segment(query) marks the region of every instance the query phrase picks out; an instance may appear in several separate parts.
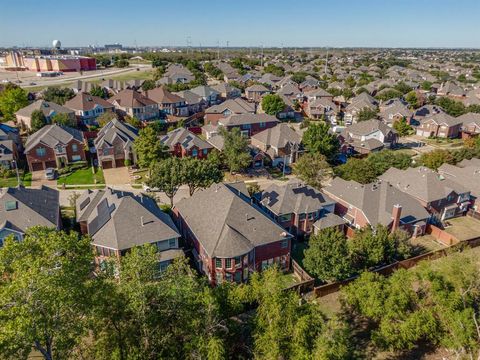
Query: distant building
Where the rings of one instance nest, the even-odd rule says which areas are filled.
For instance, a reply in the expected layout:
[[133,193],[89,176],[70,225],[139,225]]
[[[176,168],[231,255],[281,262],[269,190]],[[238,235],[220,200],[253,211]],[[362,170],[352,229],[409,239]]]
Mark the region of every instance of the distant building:
[[81,56],[69,55],[39,55],[41,56],[24,55],[17,52],[11,52],[6,57],[6,64],[5,68],[8,70],[24,70],[40,72],[74,72],[96,70],[96,60],[93,58]]

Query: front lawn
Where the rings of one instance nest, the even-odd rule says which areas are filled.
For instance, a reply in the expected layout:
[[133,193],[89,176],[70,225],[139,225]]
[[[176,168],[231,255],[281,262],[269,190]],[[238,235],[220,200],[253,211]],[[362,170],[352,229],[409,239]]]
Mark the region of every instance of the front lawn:
[[92,171],[92,167],[87,167],[89,168],[84,168],[76,170],[68,174],[60,176],[57,181],[57,185],[83,185],[104,184],[105,182],[103,175],[102,169],[98,167],[94,175]]
[[[16,187],[18,184],[18,182],[16,174],[14,176],[6,178],[0,178],[0,188],[9,187]],[[26,187],[31,186],[32,175],[28,172],[26,173],[20,172],[20,177],[22,185]]]

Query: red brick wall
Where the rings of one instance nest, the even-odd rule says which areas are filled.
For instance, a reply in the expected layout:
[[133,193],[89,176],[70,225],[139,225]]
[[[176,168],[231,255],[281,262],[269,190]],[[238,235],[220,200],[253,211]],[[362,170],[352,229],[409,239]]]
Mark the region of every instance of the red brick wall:
[[257,271],[261,270],[262,261],[277,257],[284,255],[288,256],[287,257],[287,264],[291,263],[290,262],[290,257],[291,241],[290,239],[287,248],[283,249],[281,247],[281,241],[276,242],[261,246],[255,248],[255,268]]

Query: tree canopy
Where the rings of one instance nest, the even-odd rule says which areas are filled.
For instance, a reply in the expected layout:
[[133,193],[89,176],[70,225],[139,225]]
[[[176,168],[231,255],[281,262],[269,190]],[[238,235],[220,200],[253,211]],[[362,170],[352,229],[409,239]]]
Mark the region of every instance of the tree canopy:
[[294,163],[293,168],[295,174],[302,180],[307,184],[318,189],[322,188],[322,183],[331,173],[331,169],[324,155],[313,153],[307,153],[303,155]]
[[19,87],[14,86],[6,89],[0,93],[0,112],[6,120],[13,120],[15,117],[15,112],[28,105],[28,98],[27,94],[25,90]]
[[285,102],[283,100],[279,95],[273,94],[268,94],[263,97],[261,105],[264,112],[270,115],[276,116],[279,113],[284,110],[285,106]]
[[139,135],[135,140],[133,146],[137,156],[137,162],[140,167],[145,168],[149,168],[156,162],[166,157],[168,153],[163,144],[159,140],[156,132],[154,128],[148,125],[145,129],[140,130]]
[[339,140],[336,135],[330,132],[330,126],[325,122],[321,122],[319,123],[311,123],[303,134],[302,141],[306,149],[314,153],[321,154],[328,158],[331,158],[337,154],[339,150],[340,146]]
[[222,153],[222,157],[224,160],[225,164],[231,172],[236,172],[241,171],[248,167],[252,159],[249,151],[247,138],[243,137],[239,128],[234,128],[230,131],[223,129],[221,130],[221,134],[224,138],[224,149]]

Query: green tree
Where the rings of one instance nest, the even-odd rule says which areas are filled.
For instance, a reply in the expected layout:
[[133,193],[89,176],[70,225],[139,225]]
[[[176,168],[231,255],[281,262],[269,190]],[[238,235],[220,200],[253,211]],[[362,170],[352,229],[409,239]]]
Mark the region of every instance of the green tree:
[[43,99],[47,101],[53,102],[60,105],[64,105],[66,101],[72,99],[75,95],[74,91],[70,88],[66,88],[48,87],[43,93]]
[[462,102],[458,101],[445,97],[439,97],[435,102],[436,104],[444,109],[446,113],[454,117],[457,117],[464,114],[466,111],[465,105]]
[[189,193],[191,197],[195,191],[200,188],[206,188],[215,183],[220,183],[223,179],[223,173],[219,167],[219,163],[212,158],[204,160],[188,157],[181,159],[182,177],[183,175],[184,182],[189,188]]
[[129,61],[125,59],[119,59],[114,62],[114,66],[120,68],[124,68],[129,66]]
[[283,77],[285,74],[285,70],[281,67],[273,64],[269,64],[264,68],[264,72],[266,73],[270,73],[274,75],[279,77]]
[[248,167],[252,160],[249,150],[248,146],[248,142],[246,138],[242,136],[239,128],[233,128],[230,132],[222,128],[221,130],[221,134],[224,138],[224,148],[222,153],[225,164],[232,173],[241,171]]
[[186,182],[182,173],[182,161],[176,157],[170,157],[156,162],[152,167],[150,179],[148,182],[149,186],[156,188],[165,193],[170,200],[170,204],[173,208],[173,199],[179,188],[179,187]]
[[345,84],[350,88],[354,88],[356,86],[356,82],[352,76],[348,76],[345,80]]
[[302,141],[306,149],[311,152],[321,154],[328,158],[331,158],[337,154],[339,150],[340,146],[339,140],[336,135],[330,132],[330,126],[324,122],[319,122],[321,123],[310,124],[306,131],[303,133]]
[[6,120],[13,120],[15,117],[15,112],[28,105],[28,97],[26,91],[19,87],[13,87],[6,89],[0,93],[0,111],[3,116]]
[[139,128],[140,128],[142,124],[140,120],[137,117],[133,116],[134,117],[127,115],[124,119],[126,123],[127,123],[138,129]]
[[405,100],[408,102],[411,107],[415,109],[419,107],[420,106],[419,101],[419,100],[415,91],[411,91],[405,95]]
[[108,123],[114,119],[118,119],[116,113],[112,111],[107,111],[97,117],[96,121],[100,127],[103,127]]
[[142,90],[145,91],[151,90],[155,88],[156,88],[156,86],[155,81],[151,79],[148,79],[144,81],[142,85]]
[[34,110],[31,114],[31,122],[30,124],[31,128],[31,132],[33,133],[39,130],[47,124],[47,122],[46,118],[44,114],[41,110]]
[[394,167],[402,170],[406,169],[411,166],[412,161],[411,156],[405,153],[402,153],[390,150],[384,149],[384,150],[377,152],[372,153],[364,160],[371,164],[375,171],[377,176],[381,175],[386,172],[389,168]]
[[324,155],[313,153],[307,153],[302,156],[294,163],[293,168],[295,174],[303,181],[307,184],[318,189],[322,188],[322,183],[331,173],[331,169]]
[[104,98],[106,98],[106,92],[103,87],[96,85],[94,85],[90,91],[90,95],[99,97]]
[[419,163],[429,168],[437,171],[439,167],[445,163],[454,163],[452,153],[447,150],[441,149],[436,149],[426,153],[424,153],[420,156]]
[[365,161],[361,159],[354,158],[350,158],[345,164],[338,166],[334,169],[335,174],[345,180],[352,180],[358,182],[362,184],[366,184],[376,180],[377,176],[377,172],[374,166],[369,162]]
[[264,112],[270,115],[276,116],[279,113],[285,109],[285,103],[282,98],[278,95],[274,94],[268,94],[263,97],[261,105]]
[[421,86],[422,90],[429,91],[431,90],[432,84],[432,83],[428,81],[423,81],[425,82],[422,82]]
[[149,126],[139,131],[139,135],[134,142],[133,147],[137,156],[137,162],[140,167],[145,168],[151,168],[152,165],[158,161],[166,157],[168,153],[165,147],[159,140],[156,132],[153,127]]
[[397,132],[399,136],[403,137],[412,134],[413,130],[413,128],[407,122],[407,121],[405,117],[403,117],[403,118],[394,122],[393,127]]
[[21,242],[8,237],[0,251],[0,271],[2,275],[0,282],[0,354],[7,359],[26,359],[34,348],[47,360],[69,358],[73,349],[87,333],[86,320],[91,310],[92,288],[91,265],[94,260],[89,238],[79,236],[74,232],[67,233],[44,227],[34,227],[29,229]]
[[66,113],[58,113],[52,116],[52,123],[54,123],[61,126],[68,126],[70,127],[74,125],[73,122],[72,118]]
[[307,271],[311,274],[324,281],[333,281],[342,280],[349,277],[353,272],[353,268],[350,259],[346,236],[338,230],[333,228],[328,228],[321,231],[317,234],[311,236],[308,242],[309,246],[304,252],[304,258],[303,263]]
[[359,111],[357,118],[357,121],[365,121],[373,119],[377,118],[378,110],[377,108],[373,109],[368,107],[365,107]]

